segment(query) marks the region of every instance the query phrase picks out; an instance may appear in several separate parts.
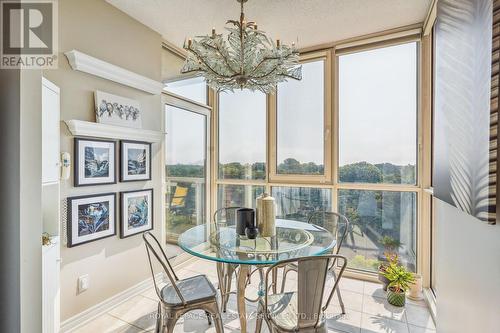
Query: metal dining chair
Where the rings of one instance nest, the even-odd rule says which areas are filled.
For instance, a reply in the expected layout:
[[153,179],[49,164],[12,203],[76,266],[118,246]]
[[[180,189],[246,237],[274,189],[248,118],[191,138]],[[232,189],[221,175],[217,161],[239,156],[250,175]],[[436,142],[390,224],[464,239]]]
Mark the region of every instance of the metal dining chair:
[[[318,211],[313,213],[309,216],[308,223],[310,224],[314,224],[322,227],[331,232],[335,236],[336,242],[335,249],[331,252],[338,255],[349,230],[350,226],[349,220],[343,215],[334,212]],[[283,292],[285,288],[287,274],[291,271],[298,271],[295,264],[285,265],[283,272],[281,288],[281,292]],[[336,260],[333,260],[329,268],[329,272],[336,279]],[[337,290],[337,294],[341,309],[343,314],[345,314],[345,307],[342,298],[340,290]]]
[[[198,275],[180,280],[175,273],[165,253],[158,240],[149,232],[143,233],[149,263],[153,279],[155,290],[159,298],[157,325],[155,332],[164,332],[169,333],[173,332],[177,320],[184,314],[190,311],[199,309],[204,310],[207,315],[209,326],[211,323],[211,318],[213,318],[217,333],[223,333],[224,331],[217,301],[217,293],[215,288],[205,275]],[[155,278],[155,270],[153,266],[152,256],[161,267],[168,278],[169,283],[160,289]]]
[[[278,262],[267,269],[264,282],[264,295],[259,302],[256,327],[256,333],[260,333],[263,319],[269,327],[269,331],[274,333],[285,332],[324,333],[328,332],[324,314],[330,303],[334,292],[338,290],[338,286],[347,264],[347,260],[344,256],[333,254],[328,255],[305,257],[290,259]],[[294,263],[298,274],[296,291],[284,292],[277,294],[269,294],[269,275],[275,269],[290,265]],[[325,285],[328,277],[328,273],[333,261],[343,261],[339,273],[325,303],[322,302],[325,294]]]
[[[227,305],[231,291],[232,278],[238,268],[238,264],[233,264],[217,262],[218,287],[221,295],[221,310],[226,313]],[[217,237],[221,227],[236,226],[236,212],[240,207],[233,206],[235,207],[224,207],[216,210],[213,216],[214,229]]]

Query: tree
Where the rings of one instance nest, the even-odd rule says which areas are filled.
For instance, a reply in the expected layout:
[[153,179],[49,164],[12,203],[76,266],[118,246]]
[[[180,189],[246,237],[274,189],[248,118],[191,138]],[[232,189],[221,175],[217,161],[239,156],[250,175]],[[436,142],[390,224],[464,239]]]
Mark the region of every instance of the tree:
[[351,164],[340,167],[339,171],[339,175],[340,181],[345,182],[353,182],[374,183],[378,183],[382,182],[382,174],[379,168],[373,165],[366,162],[359,162],[357,163]]

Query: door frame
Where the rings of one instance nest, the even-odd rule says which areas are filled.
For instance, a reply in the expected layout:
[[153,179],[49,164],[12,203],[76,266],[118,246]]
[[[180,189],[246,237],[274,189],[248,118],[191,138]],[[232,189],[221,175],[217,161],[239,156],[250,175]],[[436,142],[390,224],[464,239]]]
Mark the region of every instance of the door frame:
[[[205,220],[207,236],[209,235],[210,229],[210,204],[211,184],[210,180],[211,168],[211,156],[210,152],[211,142],[210,132],[212,108],[190,100],[178,95],[163,90],[161,98],[162,106],[162,134],[163,132],[161,155],[163,170],[161,171],[162,189],[163,198],[162,201],[162,223],[161,234],[162,244],[167,244],[167,221],[165,196],[167,192],[167,179],[165,171],[166,161],[167,138],[166,123],[166,111],[168,106],[179,108],[188,112],[192,112],[200,115],[205,116],[205,199],[204,197],[205,205],[204,209],[205,213]],[[182,264],[187,260],[192,259],[190,255],[185,252],[170,259],[174,265]]]

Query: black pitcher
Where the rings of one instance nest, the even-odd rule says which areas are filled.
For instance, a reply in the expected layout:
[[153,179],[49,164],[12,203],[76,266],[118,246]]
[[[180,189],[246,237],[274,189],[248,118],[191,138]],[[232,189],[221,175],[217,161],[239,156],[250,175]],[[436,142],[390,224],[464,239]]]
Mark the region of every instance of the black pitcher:
[[255,228],[255,210],[251,208],[241,208],[237,210],[237,217],[236,230],[237,234],[241,236],[245,236],[245,229],[248,228]]

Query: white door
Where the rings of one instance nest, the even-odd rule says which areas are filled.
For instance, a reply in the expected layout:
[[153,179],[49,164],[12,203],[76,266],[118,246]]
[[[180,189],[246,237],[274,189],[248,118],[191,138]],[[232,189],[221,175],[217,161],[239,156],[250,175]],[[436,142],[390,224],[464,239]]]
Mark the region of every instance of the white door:
[[42,183],[53,183],[59,181],[60,141],[60,93],[59,88],[49,81],[42,77]]

